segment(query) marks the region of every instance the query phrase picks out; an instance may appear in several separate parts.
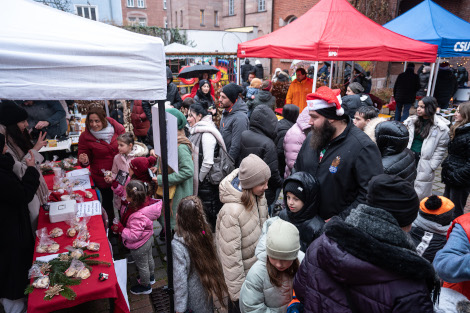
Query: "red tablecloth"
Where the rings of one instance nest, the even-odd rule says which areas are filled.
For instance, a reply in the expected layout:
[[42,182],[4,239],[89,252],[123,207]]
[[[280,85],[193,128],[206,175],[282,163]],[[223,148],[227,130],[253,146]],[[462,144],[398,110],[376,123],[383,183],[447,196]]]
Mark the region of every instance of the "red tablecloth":
[[[114,298],[115,308],[114,313],[129,312],[126,301],[118,284],[111,253],[108,241],[101,216],[92,216],[88,224],[90,236],[90,241],[100,243],[99,260],[109,262],[111,267],[103,265],[92,266],[93,270],[90,277],[77,286],[68,286],[76,292],[77,296],[75,300],[68,300],[61,296],[56,296],[51,300],[47,301],[43,300],[45,293],[44,289],[36,289],[29,295],[28,308],[28,313],[40,313],[53,311],[74,306],[86,302],[98,299],[110,298]],[[38,220],[38,229],[46,227],[49,231],[56,227],[60,227],[64,231],[64,235],[54,239],[60,246],[59,253],[66,252],[65,246],[71,246],[74,239],[65,235],[66,230],[70,227],[64,222],[54,223],[50,223],[48,213],[41,208]],[[103,282],[98,281],[98,277],[101,272],[109,274],[109,279]],[[50,189],[52,189],[53,175],[48,175],[44,177]],[[97,200],[96,192],[92,189],[88,189],[93,192],[93,198],[86,201]],[[34,258],[47,255],[34,251]],[[36,245],[40,242],[37,238]],[[93,253],[88,251],[86,253]]]

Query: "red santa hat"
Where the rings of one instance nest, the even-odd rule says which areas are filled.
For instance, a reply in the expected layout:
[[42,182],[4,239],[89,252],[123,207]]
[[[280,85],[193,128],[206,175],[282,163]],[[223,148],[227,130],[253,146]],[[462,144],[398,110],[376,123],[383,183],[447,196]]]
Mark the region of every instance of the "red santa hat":
[[341,106],[342,101],[341,100],[340,89],[335,89],[333,90],[325,86],[321,86],[323,87],[318,88],[316,92],[306,95],[307,102],[307,106],[310,111],[318,111],[323,109],[334,108],[336,109],[336,116],[343,116],[345,110]]

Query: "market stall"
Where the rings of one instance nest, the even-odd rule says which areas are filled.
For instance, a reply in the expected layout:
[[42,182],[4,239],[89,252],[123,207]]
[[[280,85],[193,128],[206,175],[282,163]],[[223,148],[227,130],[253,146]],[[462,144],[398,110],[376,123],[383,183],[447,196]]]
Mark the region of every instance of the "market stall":
[[[57,10],[36,2],[27,0],[17,0],[2,3],[0,14],[0,99],[67,100],[156,99],[160,105],[158,113],[164,116],[164,101],[166,93],[165,57],[162,39],[129,32],[116,27]],[[91,276],[84,288],[76,287],[76,296],[74,302],[61,297],[54,297],[61,304],[57,306],[51,306],[53,302],[47,302],[33,292],[30,296],[28,311],[34,312],[32,305],[48,310],[70,307],[82,302],[90,300],[90,291],[96,297],[103,293],[104,297],[115,298],[115,312],[129,312],[128,306],[121,306],[119,291],[115,285],[116,275],[110,266],[108,283],[103,283]],[[165,221],[169,224],[169,214],[167,156],[165,153],[162,157],[165,215]],[[109,248],[104,248],[106,239],[103,223],[98,217],[93,217],[90,223],[97,223],[95,237],[103,241],[103,253],[101,261],[111,259]],[[162,150],[166,152],[166,126],[165,119],[161,118],[160,128]],[[172,286],[171,247],[168,252],[168,281],[171,292]],[[46,225],[45,212],[40,218],[41,226]],[[167,238],[171,238],[169,225],[167,231]]]
[[[437,46],[418,41],[393,32],[379,25],[359,12],[347,0],[322,0],[293,22],[265,36],[242,43],[238,45],[238,58],[256,57],[293,59],[319,61],[409,61],[432,62],[436,59]],[[318,67],[316,63],[314,77],[316,81]]]
[[431,0],[425,0],[418,5],[384,25],[385,28],[413,39],[428,43],[437,45],[438,49],[437,53],[438,59],[427,62],[437,62],[432,64],[432,69],[429,81],[428,94],[433,94],[437,75],[438,66],[442,57],[455,57],[470,56],[470,23],[460,18],[446,10]]

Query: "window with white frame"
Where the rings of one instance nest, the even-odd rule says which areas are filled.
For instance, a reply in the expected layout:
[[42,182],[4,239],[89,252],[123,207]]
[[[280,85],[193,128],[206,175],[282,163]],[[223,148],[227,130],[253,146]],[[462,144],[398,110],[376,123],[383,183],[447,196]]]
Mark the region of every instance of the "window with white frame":
[[166,10],[167,8],[167,0],[163,0],[163,9]]
[[218,11],[214,11],[214,26],[219,26],[219,13]]
[[127,7],[134,7],[135,5],[135,4],[134,0],[127,0]]
[[266,5],[265,0],[258,0],[258,12],[266,11]]
[[129,24],[131,25],[135,25],[137,21],[136,17],[128,17]]
[[140,8],[145,8],[145,0],[137,0],[137,6]]
[[82,17],[97,21],[98,20],[97,13],[98,10],[96,6],[76,5],[76,14]]
[[142,26],[146,26],[147,24],[147,19],[145,18],[139,18],[139,25]]
[[234,10],[234,0],[228,0],[229,8],[229,13],[228,11],[229,16],[235,15]]

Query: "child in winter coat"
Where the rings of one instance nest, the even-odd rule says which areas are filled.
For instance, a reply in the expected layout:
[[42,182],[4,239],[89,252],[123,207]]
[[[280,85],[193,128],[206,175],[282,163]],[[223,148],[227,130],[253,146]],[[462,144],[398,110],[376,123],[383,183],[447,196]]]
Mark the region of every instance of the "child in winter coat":
[[212,234],[211,228],[207,221],[201,200],[195,196],[189,196],[182,199],[177,207],[176,220],[177,225],[176,232],[172,241],[173,261],[174,270],[173,274],[175,287],[175,312],[188,312],[209,313],[213,313],[213,297],[219,299],[222,306],[225,306],[225,302],[221,301],[228,293],[227,286],[225,282],[222,267],[217,255]]
[[260,88],[262,83],[262,80],[257,78],[254,78],[251,82],[249,87],[247,87],[247,91],[246,96],[247,99],[254,99],[256,94],[258,94]]
[[121,222],[112,226],[112,230],[121,235],[124,246],[131,250],[131,254],[136,264],[140,277],[138,277],[138,284],[130,288],[131,293],[136,294],[150,294],[152,291],[151,284],[155,283],[154,272],[155,267],[152,253],[153,233],[153,221],[157,220],[161,213],[162,205],[162,201],[149,198],[149,187],[147,183],[137,180],[130,180],[126,187],[127,199],[128,204],[122,207],[121,214]]
[[300,248],[302,252],[306,251],[311,242],[321,235],[324,223],[323,219],[318,216],[318,209],[320,202],[320,185],[317,179],[307,172],[297,172],[287,178],[284,182],[283,190],[284,194],[284,200],[285,208],[280,212],[279,216],[281,219],[291,223],[296,226],[300,234]]
[[[288,306],[292,299],[293,291],[293,279],[299,267],[298,253],[300,248],[299,237],[299,232],[295,226],[278,218],[268,227],[266,240],[260,240],[257,247],[256,252],[258,260],[251,268],[247,275],[242,287],[240,294],[240,308],[242,313],[249,312],[286,312]],[[263,225],[263,229],[267,228],[268,221]]]

